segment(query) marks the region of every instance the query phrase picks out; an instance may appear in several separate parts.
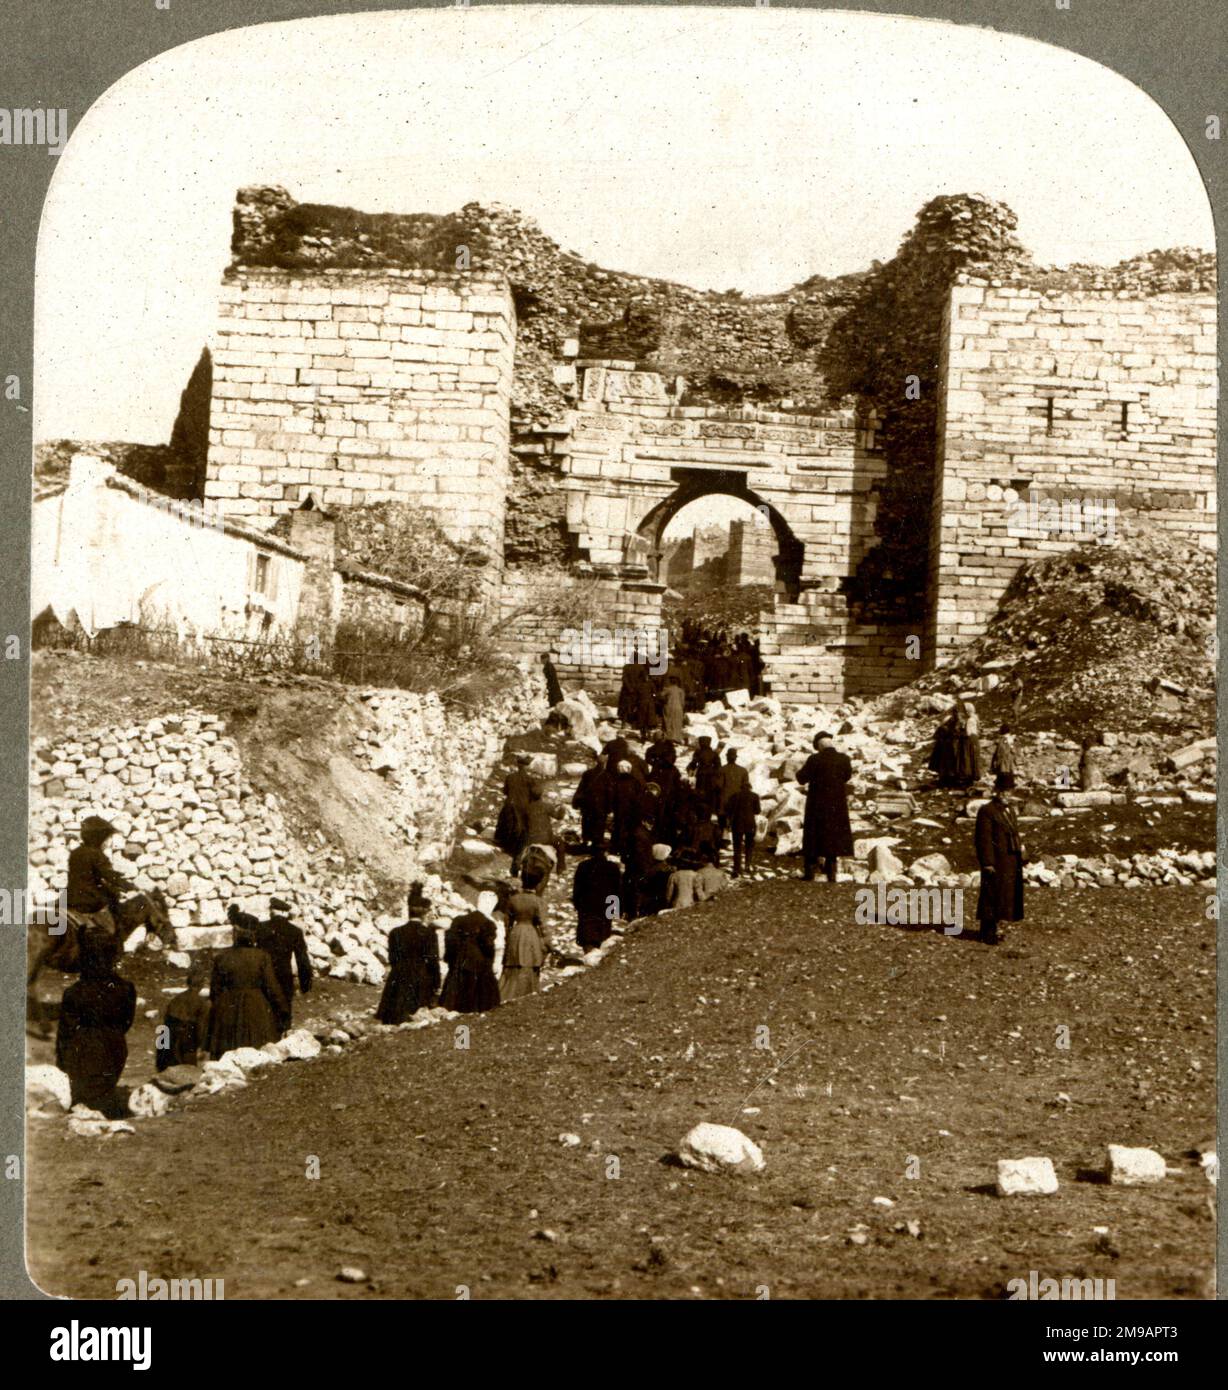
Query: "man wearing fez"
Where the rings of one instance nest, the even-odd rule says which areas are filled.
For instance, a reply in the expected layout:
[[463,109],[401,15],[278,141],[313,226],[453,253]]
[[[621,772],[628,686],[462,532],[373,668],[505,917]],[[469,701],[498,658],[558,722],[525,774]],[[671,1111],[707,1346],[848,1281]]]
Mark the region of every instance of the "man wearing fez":
[[981,873],[977,912],[981,940],[986,944],[999,945],[1005,938],[1001,923],[1023,920],[1023,866],[1026,860],[1015,812],[1011,803],[1017,782],[1013,773],[1001,772],[995,779],[993,795],[978,811],[975,824],[975,846]]
[[803,878],[810,882],[814,877],[816,864],[820,859],[828,882],[836,881],[838,856],[852,856],[853,848],[846,786],[852,775],[851,760],[835,748],[830,734],[822,731],[814,739],[815,750],[797,774],[797,780],[807,790],[803,834]]
[[274,973],[286,1001],[286,1013],[277,1020],[282,1035],[291,1027],[291,1014],[294,991],[294,967],[297,966],[300,990],[305,995],[312,990],[313,973],[303,932],[284,915],[291,910],[289,902],[274,896],[269,902],[270,918],[262,924],[257,937],[257,945],[268,953],[272,962]]

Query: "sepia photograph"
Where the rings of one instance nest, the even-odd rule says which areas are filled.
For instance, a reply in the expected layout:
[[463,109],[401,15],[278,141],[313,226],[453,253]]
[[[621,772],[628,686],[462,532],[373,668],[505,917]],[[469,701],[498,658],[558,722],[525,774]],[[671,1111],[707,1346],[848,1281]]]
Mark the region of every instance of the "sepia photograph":
[[[252,22],[171,47],[129,71],[65,130],[42,111],[56,154],[35,259],[28,878],[6,921],[26,923],[24,1259],[37,1289],[59,1299],[132,1301],[1196,1301],[1216,1298],[1217,267],[1211,202],[1185,132],[1140,85],[1058,43],[942,20],[777,6],[474,5]],[[1142,1341],[1111,1343],[1099,1360],[1175,1360],[1158,1312]],[[90,1360],[75,1323],[57,1358]]]

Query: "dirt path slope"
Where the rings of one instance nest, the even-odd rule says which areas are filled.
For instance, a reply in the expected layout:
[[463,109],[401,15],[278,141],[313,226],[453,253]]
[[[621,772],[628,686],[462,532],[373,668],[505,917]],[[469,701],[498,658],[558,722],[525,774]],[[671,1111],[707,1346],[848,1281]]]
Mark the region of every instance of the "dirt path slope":
[[[985,949],[972,940],[854,923],[852,888],[783,881],[740,888],[717,902],[641,924],[605,964],[562,987],[473,1021],[466,1051],[449,1025],[368,1040],[332,1057],[275,1068],[240,1092],[206,1099],[104,1144],[67,1135],[62,1122],[32,1120],[28,1172],[37,1282],[53,1293],[112,1298],[119,1277],[223,1277],[227,1297],[456,1298],[615,1297],[781,1297],[999,1297],[1010,1277],[1114,1277],[1118,1298],[1202,1296],[1214,1249],[1207,1180],[1183,1153],[1213,1135],[1213,929],[1198,888],[1031,893],[1023,948]],[[764,1147],[767,1171],[752,1179],[693,1174],[660,1161],[699,1119],[736,1124]],[[1176,1171],[1158,1187],[1122,1189],[1087,1180],[1110,1141],[1158,1147]],[[1049,1154],[1062,1185],[1052,1198],[1000,1200],[987,1193],[997,1157]],[[361,1266],[369,1281],[343,1285],[335,1277],[343,1265]]]

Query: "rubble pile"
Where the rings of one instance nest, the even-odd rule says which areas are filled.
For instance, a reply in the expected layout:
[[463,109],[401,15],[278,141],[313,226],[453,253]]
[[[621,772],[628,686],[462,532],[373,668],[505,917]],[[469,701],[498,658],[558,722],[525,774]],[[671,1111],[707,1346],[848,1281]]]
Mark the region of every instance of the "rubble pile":
[[[1032,729],[1048,727],[1079,735],[1103,729],[1137,733],[1214,732],[1216,556],[1179,535],[1137,524],[1126,534],[1119,514],[1115,544],[1090,543],[1023,565],[983,636],[959,654],[952,664],[910,686],[913,701],[938,690],[955,692],[990,674],[995,677],[987,707],[994,717]],[[1007,693],[1017,676],[1023,683],[1022,712],[1017,722]]]
[[[44,739],[33,743],[29,889],[40,899],[63,887],[69,853],[83,817],[93,813],[108,819],[118,832],[107,848],[113,864],[142,892],[160,890],[166,896],[177,945],[189,949],[230,944],[225,912],[232,902],[266,917],[268,896],[290,896],[317,969],[334,976],[377,985],[384,977],[387,931],[403,918],[387,887],[315,832],[296,836],[279,796],[259,790],[244,774],[240,750],[222,718],[193,710],[54,744]],[[429,868],[446,857],[459,820],[506,738],[540,715],[540,678],[534,673],[476,712],[445,706],[437,695],[381,690],[362,695],[371,721],[355,740],[354,763],[386,779],[390,796],[370,808],[372,817],[390,817],[405,846],[404,884],[418,877],[443,911],[463,911],[469,905]]]
[[[907,866],[889,853],[898,840],[887,832],[914,823],[936,825],[920,816],[932,781],[925,771],[936,719],[949,712],[950,697],[923,694],[910,700],[911,715],[887,715],[883,708],[900,694],[869,702],[852,701],[834,707],[784,706],[771,697],[751,698],[746,691],[730,691],[726,701],[713,702],[686,720],[689,741],[708,734],[715,747],[735,749],[761,802],[757,841],[764,851],[778,857],[800,854],[806,795],[795,774],[813,750],[814,734],[829,730],[854,763],[848,798],[856,854],[847,874],[854,882],[907,881],[923,884],[976,887],[978,873],[956,873],[942,854],[923,855]],[[1090,807],[1124,805],[1133,793],[1141,806],[1215,799],[1215,740],[1209,738],[1168,752],[1159,736],[1110,738],[1110,746],[1098,750],[1103,778],[1130,789],[1060,790],[1077,770],[1080,744],[1042,731],[1016,750],[1022,764],[1029,764],[1032,775],[1023,808],[1024,819],[1081,814]],[[1214,852],[1168,848],[1128,856],[1067,854],[1030,863],[1024,873],[1029,885],[1072,887],[1215,884]],[[611,709],[595,707],[585,694],[568,697],[572,737],[595,749],[618,732]],[[968,827],[984,799],[974,790],[958,806],[958,818]],[[986,764],[993,740],[982,741]],[[589,719],[599,720],[590,734]]]

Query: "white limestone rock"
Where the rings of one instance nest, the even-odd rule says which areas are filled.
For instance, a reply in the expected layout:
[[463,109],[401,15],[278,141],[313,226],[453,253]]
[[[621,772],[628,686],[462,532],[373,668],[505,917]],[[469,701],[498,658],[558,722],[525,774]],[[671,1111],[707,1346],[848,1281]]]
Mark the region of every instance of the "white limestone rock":
[[1058,1191],[1058,1182],[1051,1159],[1045,1157],[1027,1157],[1018,1159],[998,1159],[996,1190],[998,1196],[1050,1195]]
[[936,852],[921,856],[910,865],[908,870],[911,875],[917,875],[927,879],[943,878],[949,876],[953,871],[951,863],[945,855]]
[[139,1118],[154,1118],[165,1114],[169,1108],[169,1102],[166,1094],[155,1085],[147,1083],[132,1090],[128,1100],[128,1109],[130,1114]]
[[554,707],[554,713],[564,719],[572,737],[578,740],[598,737],[598,726],[593,710],[575,695],[569,695]]
[[543,752],[536,752],[531,755],[527,770],[530,776],[549,779],[558,776],[558,760],[556,754]]
[[1164,1157],[1151,1148],[1110,1144],[1108,1148],[1106,1172],[1110,1183],[1114,1185],[1133,1186],[1162,1182],[1168,1173]]
[[27,1068],[25,1080],[25,1093],[28,1107],[41,1108],[48,1105],[67,1112],[71,1106],[71,1087],[68,1075],[53,1065],[38,1065]]
[[904,867],[902,862],[887,845],[880,842],[875,845],[867,857],[867,866],[871,874],[880,874],[886,881],[902,875]]
[[678,1159],[684,1166],[706,1172],[730,1172],[749,1173],[762,1171],[766,1165],[762,1152],[756,1144],[735,1127],[703,1122],[691,1128],[678,1149]]
[[312,1033],[303,1027],[287,1033],[277,1045],[284,1050],[287,1058],[293,1060],[311,1060],[318,1056],[322,1049],[320,1043]]

